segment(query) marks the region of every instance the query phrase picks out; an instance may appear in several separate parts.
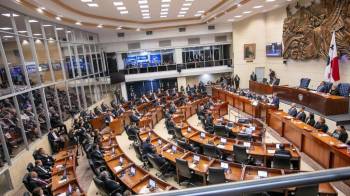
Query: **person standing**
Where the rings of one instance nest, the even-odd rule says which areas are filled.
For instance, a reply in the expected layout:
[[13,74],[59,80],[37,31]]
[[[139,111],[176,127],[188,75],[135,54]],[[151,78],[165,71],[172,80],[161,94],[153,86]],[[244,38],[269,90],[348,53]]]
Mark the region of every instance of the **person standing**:
[[253,72],[255,71],[253,71],[250,76],[250,80],[253,81],[257,81],[257,77],[255,73]]
[[240,77],[236,74],[234,78],[235,88],[238,89],[239,89],[240,83]]

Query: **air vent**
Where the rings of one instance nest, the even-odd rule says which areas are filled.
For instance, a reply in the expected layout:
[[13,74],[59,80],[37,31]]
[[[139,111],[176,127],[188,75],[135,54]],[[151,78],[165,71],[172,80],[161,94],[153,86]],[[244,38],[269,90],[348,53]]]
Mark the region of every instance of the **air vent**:
[[181,27],[180,29],[179,27],[179,32],[185,32],[186,30],[186,28],[185,27]]
[[129,43],[128,45],[128,49],[131,50],[140,49],[140,42],[136,42],[134,43]]
[[94,40],[93,36],[89,36],[89,38],[87,38],[91,41]]
[[171,40],[163,40],[159,41],[159,47],[167,47],[171,46]]
[[208,30],[215,30],[215,25],[209,25],[208,28]]
[[153,31],[146,31],[146,35],[152,35],[153,33]]
[[118,35],[117,36],[120,38],[125,37],[125,33],[124,32],[120,32],[116,34]]
[[215,42],[226,42],[227,40],[227,36],[225,35],[221,36],[215,36]]
[[188,42],[189,45],[200,44],[200,38],[190,38],[189,37]]

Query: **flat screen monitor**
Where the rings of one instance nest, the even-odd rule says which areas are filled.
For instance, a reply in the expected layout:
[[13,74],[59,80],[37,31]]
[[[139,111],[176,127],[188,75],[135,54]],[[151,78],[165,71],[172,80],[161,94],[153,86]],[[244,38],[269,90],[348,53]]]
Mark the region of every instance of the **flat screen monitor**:
[[282,55],[282,43],[276,43],[278,42],[274,43],[273,43],[266,45],[266,56],[269,57],[281,57]]

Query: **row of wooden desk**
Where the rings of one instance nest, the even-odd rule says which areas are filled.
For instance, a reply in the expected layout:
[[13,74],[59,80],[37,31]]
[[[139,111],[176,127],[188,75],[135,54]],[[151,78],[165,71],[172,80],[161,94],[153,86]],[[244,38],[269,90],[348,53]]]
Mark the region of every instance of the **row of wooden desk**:
[[278,86],[272,86],[265,84],[253,81],[249,81],[249,89],[253,92],[260,94],[271,94],[273,93],[281,99],[298,104],[303,105],[316,111],[324,115],[332,115],[347,114],[349,109],[349,97],[336,96],[324,93],[317,92],[310,90],[304,89],[302,88],[290,87],[286,85]]
[[[153,131],[144,129],[139,134],[140,138],[144,141],[149,137],[152,145],[155,146],[157,153],[175,165],[176,161],[176,158],[181,159],[188,161],[190,169],[194,171],[196,175],[202,176],[203,182],[203,186],[207,184],[208,171],[209,167],[221,168],[223,163],[228,165],[228,169],[225,173],[226,180],[235,182],[239,181],[252,180],[258,179],[266,177],[272,177],[295,173],[299,171],[286,170],[280,169],[275,169],[264,167],[242,165],[231,162],[227,162],[216,159],[191,152],[192,151],[187,151],[161,137]],[[329,183],[323,183],[319,185],[319,191],[320,195],[336,195],[335,191]],[[198,156],[200,159],[198,163],[194,163],[194,156]],[[286,193],[292,189],[285,189]],[[172,146],[176,146],[176,151],[173,151],[174,147]]]
[[[73,147],[75,148],[60,151],[59,153],[54,156],[55,162],[52,171],[52,183],[51,190],[53,195],[55,196],[66,195],[69,191],[72,196],[76,196],[85,195],[83,190],[80,186],[77,177],[76,173],[77,159],[77,153],[78,147]],[[64,178],[64,173],[66,176],[66,178]]]

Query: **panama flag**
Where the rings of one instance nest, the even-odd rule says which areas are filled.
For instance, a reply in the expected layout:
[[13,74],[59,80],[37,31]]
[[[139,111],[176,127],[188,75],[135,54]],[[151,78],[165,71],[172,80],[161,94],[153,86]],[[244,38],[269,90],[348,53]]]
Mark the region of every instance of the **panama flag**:
[[340,80],[339,69],[339,60],[337,54],[337,50],[335,36],[335,32],[333,32],[332,35],[329,52],[327,65],[325,69],[325,80],[329,82],[334,82]]

